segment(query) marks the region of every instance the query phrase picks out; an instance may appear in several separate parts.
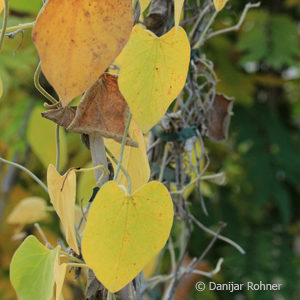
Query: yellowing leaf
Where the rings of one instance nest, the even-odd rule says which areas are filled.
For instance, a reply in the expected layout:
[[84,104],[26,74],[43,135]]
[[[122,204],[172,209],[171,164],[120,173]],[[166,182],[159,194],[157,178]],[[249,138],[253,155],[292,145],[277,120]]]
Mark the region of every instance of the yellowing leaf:
[[149,5],[151,1],[152,0],[139,0],[141,8],[141,13],[142,13],[146,10]]
[[223,9],[228,0],[214,0],[214,5],[217,11],[219,11]]
[[50,250],[43,246],[33,235],[27,237],[15,253],[12,259],[10,267],[10,280],[18,295],[21,300],[49,300],[53,293],[53,288],[55,279],[54,276],[54,268],[55,260],[58,254],[58,248]]
[[175,27],[176,29],[179,25],[181,14],[184,2],[184,0],[174,0],[174,15],[175,23]]
[[65,278],[67,268],[67,264],[65,263],[59,264],[59,256],[57,256],[55,262],[54,270],[55,274],[56,291],[56,295],[55,299],[57,300],[61,300],[62,298],[62,291],[63,285]]
[[118,55],[128,40],[132,27],[133,21],[131,0],[92,0],[88,1],[82,0],[52,0],[47,2],[37,19],[33,31],[33,40],[38,50],[41,60],[41,64],[43,72],[50,83],[54,88],[58,94],[64,107],[74,98],[82,93],[90,87],[113,61]]
[[[50,163],[54,164],[56,161],[56,125],[53,123],[41,117],[41,113],[44,111],[42,107],[35,107],[31,115],[28,127],[27,138],[31,147],[33,151],[37,156],[46,168]],[[61,152],[60,167],[63,168],[67,161],[67,146],[65,133],[61,127],[60,130],[60,146]]]
[[1,13],[4,7],[4,0],[0,0],[0,13]]
[[[78,232],[81,236],[83,232],[84,232],[86,224],[86,219],[88,215],[88,211],[86,214],[84,219],[83,216],[83,211],[81,207],[77,205],[75,205],[75,224],[79,224],[79,223],[82,219],[82,222],[79,230],[78,231]],[[61,231],[65,234],[65,231],[61,223],[60,226]],[[93,173],[91,172],[84,172],[87,173]],[[84,205],[83,207],[85,207]]]
[[168,238],[171,228],[173,220],[173,206],[172,201],[167,189],[160,182],[152,182],[148,183],[131,195],[126,194],[125,192],[116,182],[110,181],[102,187],[91,206],[87,224],[82,243],[82,252],[85,260],[89,267],[93,269],[97,278],[109,291],[114,292],[118,291],[131,281],[144,267],[164,246]]
[[76,189],[76,177],[75,170],[72,170],[63,176],[60,175],[51,163],[48,168],[47,175],[47,181],[51,203],[52,203],[62,223],[66,236],[66,240],[71,248],[78,254],[79,254],[76,237],[75,228],[75,211]]
[[[130,177],[132,186],[131,187],[133,192],[143,185],[148,182],[150,175],[150,169],[145,146],[143,135],[141,131],[138,127],[134,120],[132,119],[129,130],[129,134],[132,139],[137,142],[139,146],[135,147],[125,146],[122,163],[122,165],[128,173]],[[109,139],[105,139],[105,145],[112,153],[118,160],[119,158],[121,149],[121,145],[113,140]],[[121,185],[127,186],[127,181],[126,177],[122,171],[120,171],[117,182]],[[116,164],[112,161],[114,169],[116,169]]]
[[179,27],[176,32],[175,28],[159,38],[151,32],[146,30],[140,25],[136,25],[133,30],[129,41],[124,51],[119,79],[119,87],[121,92],[125,98],[137,123],[143,132],[147,132],[154,125],[160,120],[173,100],[177,97],[184,85],[186,79],[190,58],[190,45],[186,34],[183,28]]
[[19,204],[18,202],[18,204],[9,215],[6,221],[10,224],[29,224],[43,220],[47,217],[47,207],[46,202],[44,199],[37,197],[31,197],[23,199]]

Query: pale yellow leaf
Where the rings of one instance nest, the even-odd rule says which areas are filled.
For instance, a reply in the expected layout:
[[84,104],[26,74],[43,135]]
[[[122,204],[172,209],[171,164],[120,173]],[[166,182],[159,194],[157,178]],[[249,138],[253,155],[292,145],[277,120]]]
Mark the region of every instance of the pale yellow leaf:
[[120,90],[130,107],[132,113],[137,123],[143,132],[147,132],[159,121],[166,111],[171,103],[178,95],[184,86],[188,70],[190,58],[190,45],[186,33],[183,28],[179,27],[175,31],[175,28],[159,38],[151,32],[146,30],[140,25],[136,25],[133,30],[129,41],[124,51],[120,73],[118,82]]
[[214,5],[217,11],[219,11],[223,9],[228,0],[214,0]]
[[47,181],[51,203],[52,203],[54,208],[62,223],[66,236],[66,240],[70,247],[78,254],[79,254],[76,237],[75,228],[75,211],[76,189],[76,177],[75,170],[71,170],[62,176],[57,172],[54,166],[51,163],[48,168],[47,175]]
[[0,13],[3,11],[4,7],[4,0],[0,0]]
[[47,218],[47,205],[45,200],[39,197],[29,197],[20,201],[18,204],[9,215],[6,221],[10,224],[29,224],[41,221]]
[[63,298],[62,295],[62,291],[63,285],[65,278],[67,268],[67,264],[65,263],[59,264],[59,255],[57,255],[54,268],[55,278],[56,287],[56,291],[55,295],[56,295],[55,299],[57,300],[61,300]]
[[[84,219],[83,216],[83,212],[80,206],[76,205],[75,206],[75,224],[79,224],[79,223],[82,219],[82,223],[78,232],[80,235],[84,232],[86,224],[86,219],[88,215],[88,211],[86,214]],[[65,234],[65,231],[61,222],[60,227],[61,231]],[[92,173],[90,172],[84,172],[87,173]]]
[[[128,173],[130,177],[132,185],[131,187],[133,192],[143,185],[148,182],[150,175],[150,169],[148,160],[146,150],[145,144],[142,132],[138,127],[134,120],[132,119],[129,130],[129,134],[132,139],[138,143],[138,148],[135,147],[125,146],[123,158],[122,165]],[[121,144],[118,143],[111,139],[105,139],[105,145],[112,153],[117,159],[119,159],[121,148]],[[122,171],[120,171],[117,182],[122,185],[127,186],[127,181],[126,177]],[[114,169],[116,169],[116,164],[112,161]]]
[[94,272],[99,281],[111,292],[115,292],[120,290],[134,278],[145,266],[164,246],[169,236],[173,220],[173,207],[172,200],[165,186],[158,182],[149,182],[130,196],[116,182],[110,181],[102,187],[91,206],[85,232],[82,241],[82,251],[85,261]]
[[181,15],[183,6],[184,4],[184,0],[174,0],[174,15],[175,23],[175,27],[176,29],[179,25]]
[[[30,145],[33,151],[43,164],[47,168],[50,163],[54,164],[56,161],[56,125],[52,122],[44,118],[42,118],[41,114],[44,110],[43,108],[38,106],[39,107],[35,107],[30,117],[27,134],[27,138]],[[62,168],[66,165],[67,159],[67,149],[66,136],[63,128],[60,128],[60,167]]]
[[47,79],[57,92],[64,106],[91,86],[119,54],[129,38],[133,21],[131,0],[92,0],[88,1],[82,0],[52,0],[47,2],[37,19],[33,31],[33,40],[36,46],[40,56],[42,69]]

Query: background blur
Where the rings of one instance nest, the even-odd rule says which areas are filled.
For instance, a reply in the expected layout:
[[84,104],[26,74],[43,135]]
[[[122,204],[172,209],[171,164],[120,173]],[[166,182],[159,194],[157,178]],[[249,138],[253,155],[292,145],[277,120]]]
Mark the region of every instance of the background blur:
[[[225,259],[222,270],[213,280],[220,282],[230,282],[242,283],[247,281],[273,283],[284,283],[280,292],[253,292],[245,290],[237,293],[221,292],[197,292],[191,283],[183,287],[189,296],[180,299],[264,299],[300,299],[300,134],[300,47],[299,43],[300,23],[300,0],[263,0],[260,8],[250,10],[240,31],[211,38],[202,50],[214,63],[220,81],[217,87],[218,91],[235,98],[228,142],[217,144],[204,140],[212,161],[209,172],[226,171],[227,182],[224,186],[207,185],[204,191],[210,217],[204,216],[196,199],[191,195],[189,200],[198,204],[192,206],[193,213],[207,226],[216,230],[220,219],[228,224],[222,233],[240,244],[248,252],[243,256],[232,247],[218,241],[206,258],[207,268],[213,268],[220,256]],[[34,87],[32,78],[38,61],[28,30],[23,37],[20,33],[13,39],[6,39],[0,57],[0,74],[4,89],[4,95],[0,101],[0,156],[24,165],[45,181],[46,167],[55,161],[55,126],[40,118],[43,100]],[[9,265],[12,255],[24,235],[36,232],[33,225],[8,224],[7,217],[22,199],[32,196],[40,196],[49,203],[48,195],[27,175],[2,164],[0,164],[0,300],[17,299],[9,281]],[[90,161],[89,152],[84,148],[77,134],[61,132],[63,154],[62,159],[63,168],[88,165]],[[10,0],[11,14],[9,20],[9,26],[33,21],[40,7],[40,0]],[[231,0],[217,18],[213,28],[220,29],[235,24],[247,1]],[[50,210],[40,222],[49,240],[54,241],[61,235],[57,218]],[[190,256],[199,256],[211,238],[195,227],[189,251]],[[86,197],[82,190],[90,181],[87,174],[79,179],[79,199]],[[66,299],[75,299],[76,289],[68,288],[66,292]],[[152,298],[160,299],[153,290]],[[72,287],[73,283],[69,281],[67,286]]]

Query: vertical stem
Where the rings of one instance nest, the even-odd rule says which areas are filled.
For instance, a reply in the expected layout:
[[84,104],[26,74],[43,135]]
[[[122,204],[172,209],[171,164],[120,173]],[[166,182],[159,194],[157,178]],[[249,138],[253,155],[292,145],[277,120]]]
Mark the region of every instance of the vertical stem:
[[[129,128],[132,117],[132,114],[130,114],[130,116],[128,118],[124,133],[122,140],[120,155],[119,160],[116,171],[114,178],[114,181],[118,180],[117,179],[121,168],[123,157],[125,146],[126,141]],[[129,193],[131,192],[129,191],[128,191]]]
[[[108,165],[106,155],[104,143],[104,141],[102,137],[97,137],[90,135],[89,136],[90,148],[92,159],[93,165],[95,166],[102,165],[107,169],[108,169]],[[104,174],[103,173],[103,170],[99,169],[97,169],[93,172],[95,172],[95,176],[96,182],[100,179],[101,176],[104,175],[100,182],[98,183],[101,185],[108,181],[108,175]]]
[[59,172],[60,158],[60,126],[58,125],[56,125],[56,168],[57,172]]

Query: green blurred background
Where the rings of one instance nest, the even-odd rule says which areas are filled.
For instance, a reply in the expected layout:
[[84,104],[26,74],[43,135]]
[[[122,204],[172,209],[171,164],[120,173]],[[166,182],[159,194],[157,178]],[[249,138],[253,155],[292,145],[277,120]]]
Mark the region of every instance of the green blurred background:
[[[243,256],[230,246],[218,241],[205,260],[212,268],[220,256],[225,259],[222,270],[213,280],[220,282],[230,282],[243,283],[248,281],[284,284],[279,292],[256,292],[244,290],[236,293],[207,291],[199,293],[192,287],[186,287],[190,292],[187,299],[260,299],[293,300],[300,299],[300,149],[300,48],[299,41],[300,19],[300,0],[264,0],[259,8],[250,10],[240,31],[215,37],[208,41],[202,50],[214,63],[219,80],[217,90],[235,99],[228,141],[219,145],[205,140],[211,161],[210,172],[224,170],[227,176],[227,184],[223,186],[210,185],[205,194],[210,217],[204,217],[199,204],[192,206],[192,211],[205,225],[215,230],[220,219],[228,224],[222,233],[239,243],[247,251]],[[42,108],[43,100],[33,86],[33,74],[38,61],[28,30],[23,37],[20,33],[13,39],[6,39],[0,57],[0,74],[4,89],[4,95],[0,101],[0,156],[23,164],[45,181],[46,166],[55,160],[55,127],[37,118]],[[14,172],[6,166],[0,164],[0,300],[17,299],[8,278],[11,256],[20,242],[20,231],[18,227],[7,224],[6,220],[13,207],[25,197],[40,196],[49,201],[43,190],[24,173]],[[89,152],[85,149],[76,134],[62,132],[63,168],[87,165],[90,160]],[[40,0],[10,0],[11,14],[9,20],[9,26],[33,21],[41,5]],[[219,15],[214,24],[215,30],[234,25],[247,1],[230,0],[226,7]],[[189,251],[190,256],[199,256],[211,239],[195,227]],[[55,240],[60,233],[57,219],[53,213],[42,223],[49,240]],[[22,228],[27,234],[35,232],[33,225]],[[65,299],[75,299],[74,290],[70,289]],[[190,202],[198,203],[197,197],[191,194]],[[88,180],[81,179],[78,186],[84,186]],[[154,290],[152,294],[153,299],[160,299]],[[211,280],[203,279],[205,283]]]

